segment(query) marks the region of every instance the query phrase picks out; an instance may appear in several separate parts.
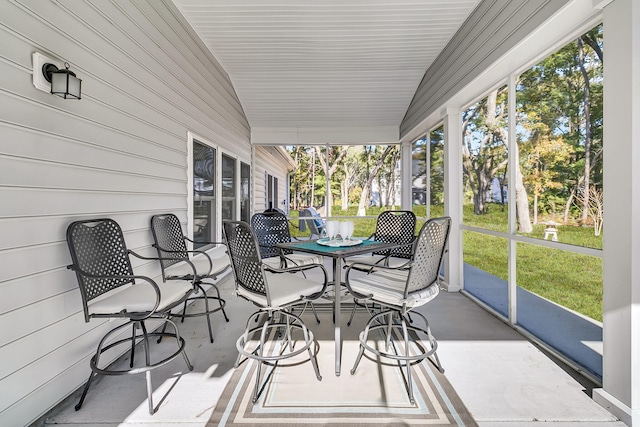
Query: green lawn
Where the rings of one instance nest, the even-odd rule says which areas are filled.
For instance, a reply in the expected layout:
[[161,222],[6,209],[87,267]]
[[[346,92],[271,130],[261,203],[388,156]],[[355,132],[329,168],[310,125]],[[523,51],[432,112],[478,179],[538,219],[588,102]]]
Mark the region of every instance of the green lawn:
[[[516,247],[517,279],[518,286],[596,320],[602,321],[602,259],[537,245],[518,242]],[[507,239],[469,231],[463,231],[464,261],[505,280],[508,276]],[[473,205],[466,205],[463,215],[465,225],[498,231],[506,231],[507,212],[499,206],[491,206],[488,214],[480,216],[473,215]],[[563,243],[600,249],[602,248],[602,236],[596,237],[592,228],[571,226],[558,226],[558,240]],[[353,218],[356,228],[354,235],[367,237],[375,231],[375,218],[382,209],[374,208],[367,209],[367,214],[373,218]],[[333,216],[356,216],[357,207],[352,207],[344,211],[334,207]],[[542,239],[544,234],[544,224],[537,224],[529,236]],[[418,217],[424,217],[426,213],[426,206],[415,206],[414,211]],[[308,236],[308,231],[303,232],[292,226],[292,236]],[[442,207],[434,207],[431,212],[432,217],[443,215]],[[291,217],[297,217],[298,213],[292,210]],[[291,220],[297,226],[299,221]],[[419,220],[418,228],[423,224]]]

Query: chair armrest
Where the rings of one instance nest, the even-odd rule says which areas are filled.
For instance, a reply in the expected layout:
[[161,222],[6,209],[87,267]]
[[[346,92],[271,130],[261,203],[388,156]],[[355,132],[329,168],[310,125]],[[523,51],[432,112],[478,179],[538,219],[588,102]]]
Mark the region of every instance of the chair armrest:
[[[193,271],[193,277],[190,279],[195,289],[195,285],[196,287],[197,271],[195,265],[189,260],[184,258],[172,257],[149,257],[143,256],[129,249],[128,248],[128,253],[140,259],[146,260],[159,261],[165,260],[169,261],[173,260],[187,263]],[[171,253],[183,253],[180,251],[164,251]],[[211,266],[211,259],[207,256]]]
[[[161,300],[161,292],[159,287],[155,281],[147,276],[137,275],[95,275],[84,271],[78,268],[74,265],[68,265],[67,268],[85,277],[95,279],[139,279],[144,281],[151,285],[156,295],[156,300],[153,309],[148,312],[144,315],[136,316],[128,316],[134,320],[143,320],[149,318],[156,312]],[[131,283],[134,287],[136,285],[135,281]]]
[[393,267],[384,265],[368,263],[360,262],[362,263],[352,263],[347,269],[345,275],[345,285],[350,293],[355,297],[359,299],[369,299],[373,297],[373,295],[365,295],[353,290],[349,283],[349,276],[352,269],[360,270],[364,270],[369,269],[368,274],[375,270],[406,270],[411,267],[413,261],[409,261],[401,266]]
[[327,272],[325,268],[322,264],[309,264],[301,266],[296,266],[285,268],[275,268],[270,266],[266,264],[262,264],[263,270],[269,271],[275,273],[293,273],[307,270],[315,268],[320,268],[322,271],[324,276],[323,287],[320,291],[311,295],[306,296],[302,296],[302,299],[310,301],[318,298],[324,294],[328,285],[328,277]]

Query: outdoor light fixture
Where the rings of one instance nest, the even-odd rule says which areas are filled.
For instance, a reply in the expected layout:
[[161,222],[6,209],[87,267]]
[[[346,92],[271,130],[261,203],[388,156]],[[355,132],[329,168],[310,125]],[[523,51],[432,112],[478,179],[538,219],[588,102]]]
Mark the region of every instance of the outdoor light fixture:
[[46,80],[51,83],[50,92],[65,99],[71,98],[76,99],[81,99],[81,79],[77,78],[74,72],[69,70],[69,64],[66,62],[64,63],[65,69],[61,69],[51,63],[45,63],[42,67],[42,72]]

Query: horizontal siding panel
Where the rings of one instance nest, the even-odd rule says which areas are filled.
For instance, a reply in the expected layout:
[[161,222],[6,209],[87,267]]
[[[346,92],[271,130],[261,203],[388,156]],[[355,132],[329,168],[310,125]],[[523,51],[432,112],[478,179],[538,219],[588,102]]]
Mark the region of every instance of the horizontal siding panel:
[[[56,269],[71,264],[71,260],[66,242],[47,244],[0,251],[0,265],[4,266],[0,271],[0,283],[32,274],[37,274]],[[130,232],[125,232],[124,236],[127,247],[140,255],[148,257],[158,256],[151,246],[154,240],[149,229]],[[149,261],[133,257],[131,262],[134,267],[149,263]],[[159,268],[156,274],[160,273]]]
[[14,341],[48,326],[65,318],[82,312],[82,305],[79,290],[75,290],[58,295],[48,300],[36,302],[20,309],[5,313],[0,316],[0,322],[4,325],[12,325],[12,328],[0,328],[0,346],[4,346]]
[[[77,343],[66,345],[74,340],[80,340],[93,329],[99,328],[102,323],[112,323],[107,320],[101,319],[94,319],[90,322],[85,322],[83,313],[79,312],[39,330],[28,336],[15,340],[10,345],[0,346],[0,357],[3,362],[0,366],[0,382],[8,376],[17,372],[24,367],[43,357],[61,347],[69,347],[77,356],[70,355],[68,361],[72,361],[78,358],[78,354],[87,355],[94,351],[98,341],[94,343],[87,342],[86,348],[81,351],[77,348]],[[9,401],[9,399],[0,399],[4,401]],[[57,369],[60,371],[65,369]],[[80,297],[78,292],[77,297]]]
[[[144,52],[140,52],[139,47],[134,43],[123,41],[126,51],[110,41],[120,37],[112,25],[108,26],[110,33],[106,35],[100,33],[96,27],[103,23],[96,21],[88,27],[70,15],[62,8],[54,3],[44,2],[22,1],[25,8],[23,20],[17,20],[16,32],[27,31],[29,20],[33,22],[46,21],[48,26],[40,25],[41,31],[33,40],[36,44],[55,44],[63,52],[73,49],[76,53],[72,61],[76,64],[102,64],[96,68],[76,66],[76,71],[84,70],[86,79],[91,78],[113,83],[114,88],[122,87],[128,92],[133,91],[132,95],[149,105],[164,105],[169,115],[184,124],[190,122],[206,123],[209,119],[219,123],[225,123],[224,117],[201,101],[163,66],[157,68],[157,63]],[[227,123],[227,128],[220,127],[225,137],[230,137],[228,129],[235,128],[235,136],[242,136],[242,132],[233,124]],[[58,33],[55,28],[65,28],[65,34]],[[154,67],[146,65],[144,61],[154,61]],[[84,46],[83,50],[77,50],[78,43]]]
[[109,212],[118,211],[124,211],[133,212],[137,211],[160,210],[171,211],[184,208],[186,196],[171,196],[160,194],[102,193],[85,191],[73,191],[5,188],[0,187],[0,198],[3,202],[2,217],[78,214],[91,215],[101,214],[107,217]]
[[[174,28],[168,26],[167,22],[173,22],[177,17],[162,7],[159,11],[156,3],[123,1],[116,3],[97,1],[92,1],[92,5],[106,15],[125,31],[130,39],[140,43],[144,34],[146,42],[143,47],[148,54],[155,58],[160,64],[173,62],[178,65],[173,71],[183,79],[192,92],[201,97],[214,109],[222,114],[231,123],[238,123],[248,130],[248,124],[234,91],[226,75],[214,74],[208,69],[213,67],[222,70],[213,57],[200,58],[194,57],[191,47],[195,43],[189,34],[178,34]],[[184,37],[190,42],[191,46],[183,41]],[[204,75],[213,77],[208,79]],[[74,2],[72,7],[76,10]]]
[[[118,324],[114,322],[91,321],[95,324],[86,333],[60,347],[55,351],[29,365],[12,375],[0,380],[0,389],[5,391],[0,392],[0,420],[10,420],[17,416],[13,412],[15,407],[19,408],[24,404],[21,396],[27,396],[33,399],[44,391],[54,404],[66,397],[58,393],[58,397],[48,388],[52,386],[59,387],[58,382],[63,381],[70,381],[70,390],[76,389],[86,381],[90,372],[89,360],[94,354],[98,341],[111,329]],[[116,359],[127,350],[114,348],[103,353],[102,361],[107,365]],[[123,337],[130,334],[125,331],[114,338]],[[31,417],[37,418],[35,410],[32,410]],[[145,393],[141,394],[141,401],[144,401]],[[16,425],[15,423],[2,425]]]
[[[3,85],[3,89],[16,96],[30,98],[37,94],[37,98],[47,103],[54,101],[59,105],[58,111],[62,114],[70,114],[90,124],[95,127],[99,122],[100,126],[115,130],[122,135],[143,135],[149,144],[153,144],[168,150],[175,151],[174,145],[176,140],[183,135],[171,134],[167,130],[146,122],[125,110],[126,106],[119,108],[112,107],[94,96],[90,93],[91,85],[86,83],[87,77],[81,75],[81,71],[74,70],[83,81],[82,100],[65,100],[61,98],[54,99],[51,95],[37,89],[33,86],[26,88],[22,81],[27,77],[31,77],[31,73],[25,76],[25,71],[0,62],[0,72],[8,76],[8,84]],[[52,114],[48,114],[37,118],[42,121]]]
[[[117,326],[118,322],[108,322],[98,321],[99,327],[88,329],[87,333],[65,343],[55,351],[27,365],[19,371],[0,380],[0,411],[13,404],[18,400],[18,396],[27,395],[55,378],[58,372],[64,372],[76,363],[73,357],[77,358],[80,354],[83,359],[89,359],[95,351],[99,341],[109,330]],[[115,360],[121,353],[126,352],[126,344],[119,349],[112,349],[104,353],[104,360],[101,356],[100,366],[104,366],[111,360]],[[84,367],[87,378],[90,371],[89,362]],[[131,332],[123,332],[118,335],[129,336]],[[165,345],[174,344],[170,340],[166,340]],[[142,374],[139,381],[144,381]]]
[[[62,293],[45,300],[38,301],[0,315],[0,323],[14,327],[0,329],[0,347],[47,327],[62,319],[82,312],[82,299],[77,284],[74,288],[67,292]],[[147,262],[138,268],[134,265],[134,274],[148,277],[158,283],[162,283],[158,262]],[[77,283],[75,276],[72,271],[68,270],[69,283]],[[151,253],[151,249],[146,250]]]
[[48,271],[70,264],[70,259],[66,244],[60,243],[50,244],[0,251],[0,263],[3,267],[0,271],[0,283],[8,280]]
[[19,218],[6,218],[0,219],[0,250],[65,241],[65,235],[68,225],[73,221],[106,217],[111,218],[117,222],[123,230],[139,230],[150,229],[151,215],[162,213],[174,213],[181,219],[184,228],[186,223],[186,207],[174,210],[144,210],[137,212],[118,212],[100,213],[96,215],[86,215],[72,214],[61,216],[29,217]]
[[[64,233],[73,220],[107,217],[115,219],[124,230],[127,247],[146,256],[155,256],[149,220],[156,213],[176,213],[186,229],[187,219],[187,133],[192,132],[234,155],[250,158],[250,128],[228,77],[201,43],[196,43],[173,3],[156,1],[57,1],[17,0],[0,2],[0,109],[0,233],[0,294],[0,360],[6,361],[0,369],[0,425],[27,425],[83,384],[89,372],[89,360],[100,337],[117,323],[102,321],[84,322],[81,299],[74,273],[65,267],[71,262]],[[33,87],[31,53],[40,52],[57,60],[66,60],[83,81],[83,99],[77,101],[63,100]],[[135,273],[161,280],[159,262],[132,258]]]
[[[75,140],[86,141],[129,154],[133,156],[146,157],[170,164],[184,166],[184,156],[177,156],[177,152],[168,150],[144,138],[133,135],[128,135],[115,128],[101,126],[77,116],[43,103],[36,103],[24,98],[13,96],[4,91],[0,90],[0,108],[3,112],[0,121],[37,130],[43,132],[67,137]],[[71,103],[75,101],[66,100],[38,91],[47,96],[47,101],[52,101],[54,105],[59,102]]]
[[143,157],[136,157],[127,153],[96,145],[91,142],[67,139],[59,136],[45,133],[29,128],[19,127],[0,123],[0,132],[3,136],[3,142],[0,142],[0,154],[30,159],[35,159],[52,162],[81,165],[91,168],[109,169],[117,172],[145,174],[164,178],[168,180],[182,180],[186,186],[186,154],[184,158],[184,165],[174,165]]
[[25,306],[77,289],[78,286],[75,277],[72,272],[65,267],[61,267],[56,269],[37,274],[31,274],[21,278],[0,283],[0,292],[3,296],[0,300],[0,315]]
[[[182,195],[186,186],[186,179],[181,182],[154,176],[117,172],[95,167],[86,167],[67,164],[38,161],[4,156],[0,155],[0,182],[5,186],[44,188],[70,190],[85,190],[123,192],[134,190],[141,193],[158,193],[178,195]],[[37,173],[16,173],[19,171],[37,171]]]

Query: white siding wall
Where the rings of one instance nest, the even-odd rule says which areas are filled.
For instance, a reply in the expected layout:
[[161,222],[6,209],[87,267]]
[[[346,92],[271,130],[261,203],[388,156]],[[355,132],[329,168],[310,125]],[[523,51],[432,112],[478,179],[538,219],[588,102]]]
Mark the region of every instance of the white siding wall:
[[[187,131],[191,131],[233,152],[249,157],[249,127],[233,88],[224,72],[202,45],[169,0],[76,1],[0,0],[0,361],[0,425],[25,425],[37,418],[84,382],[89,374],[88,361],[100,336],[110,327],[98,319],[85,324],[75,277],[65,268],[70,261],[65,240],[65,228],[73,220],[95,217],[112,217],[122,225],[129,248],[152,255],[149,222],[151,214],[168,211],[177,213],[186,222],[187,202]],[[67,61],[82,81],[82,100],[65,100],[36,89],[32,84],[32,52],[40,52],[61,62]],[[156,265],[143,265],[143,272],[154,275]]]
[[[566,4],[566,0],[485,0],[474,10],[467,20],[427,71],[417,90],[400,127],[401,139],[414,129],[424,119],[442,106],[444,102],[456,94],[520,42],[536,28]],[[496,79],[504,79],[500,74]]]
[[287,211],[286,206],[281,205],[280,202],[286,198],[287,192],[287,176],[290,166],[280,155],[276,153],[274,147],[256,147],[253,175],[255,181],[254,206],[254,212],[262,212],[268,207],[265,200],[266,191],[265,172],[273,176],[278,178],[278,195],[279,203],[277,208]]

